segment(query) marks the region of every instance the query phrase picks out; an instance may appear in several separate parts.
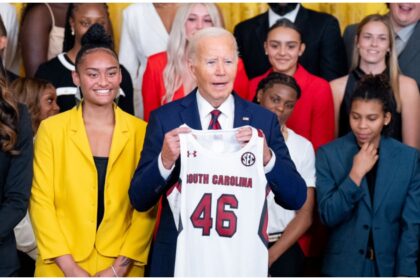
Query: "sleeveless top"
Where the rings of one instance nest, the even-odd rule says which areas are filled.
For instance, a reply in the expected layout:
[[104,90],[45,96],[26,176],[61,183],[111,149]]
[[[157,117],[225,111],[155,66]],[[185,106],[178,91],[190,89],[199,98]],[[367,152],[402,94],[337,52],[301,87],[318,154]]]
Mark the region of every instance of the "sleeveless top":
[[52,10],[49,4],[48,3],[44,3],[47,7],[50,13],[52,22],[52,27],[49,35],[48,56],[47,54],[48,60],[49,60],[55,57],[62,52],[63,46],[64,37],[65,29],[64,27],[60,27],[55,25],[55,18]]
[[178,230],[174,277],[264,277],[268,276],[267,223],[267,205],[266,198],[269,191],[263,167],[263,138],[261,133],[253,128],[252,136],[249,142],[242,148],[235,137],[237,129],[223,130],[192,130],[192,133],[180,134],[180,156],[181,162],[180,181],[167,191],[168,201],[172,211],[175,224]]
[[[357,86],[357,84],[360,80],[365,74],[360,68],[356,68],[356,69],[349,73],[348,80],[346,86],[345,91],[342,102],[340,106],[339,117],[339,137],[343,136],[351,131],[349,120],[350,107],[350,103],[351,97]],[[391,106],[392,120],[391,125],[393,125],[391,134],[390,136],[397,140],[402,141],[402,124],[401,113],[398,113],[396,109],[396,103],[393,93],[392,95],[392,102]],[[382,74],[388,74],[388,68],[387,68]],[[389,74],[385,76],[389,78]]]

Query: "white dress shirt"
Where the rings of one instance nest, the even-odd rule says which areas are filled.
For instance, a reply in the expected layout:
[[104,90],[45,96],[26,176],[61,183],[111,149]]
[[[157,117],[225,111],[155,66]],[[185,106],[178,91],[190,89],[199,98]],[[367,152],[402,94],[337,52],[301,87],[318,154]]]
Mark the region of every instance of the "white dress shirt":
[[[234,102],[234,98],[232,94],[217,108],[214,108],[208,101],[203,98],[198,89],[196,94],[198,110],[201,124],[202,130],[207,130],[211,119],[211,113],[214,109],[218,109],[221,113],[218,119],[220,125],[222,129],[233,129],[234,119],[234,112],[235,108]],[[161,175],[165,180],[169,177],[175,166],[174,164],[170,170],[166,169],[163,165],[162,158],[160,152],[158,160],[158,167]],[[275,162],[275,152],[271,151],[272,155],[271,159],[264,168],[265,173],[269,173],[273,169]]]
[[16,245],[18,250],[23,252],[30,256],[34,260],[36,260],[38,252],[37,247],[36,241],[32,225],[28,212],[27,211],[25,216],[18,224],[14,229],[14,232],[16,240]]
[[397,32],[396,33],[395,44],[398,56],[402,51],[403,51],[409,40],[414,31],[415,27],[417,24],[417,22],[414,23],[409,25],[402,28]]
[[283,16],[281,16],[277,14],[270,9],[268,10],[269,24],[270,27],[275,24],[278,20],[285,18],[289,19],[290,21],[294,23],[296,19],[298,12],[300,8],[300,4],[297,4],[297,5],[294,10],[291,11]]
[[[219,123],[222,129],[232,129],[234,121],[234,100],[233,95],[229,95],[229,97],[217,108],[221,113],[218,118]],[[197,89],[197,103],[200,119],[202,130],[207,130],[211,120],[211,112],[216,109],[202,97]]]

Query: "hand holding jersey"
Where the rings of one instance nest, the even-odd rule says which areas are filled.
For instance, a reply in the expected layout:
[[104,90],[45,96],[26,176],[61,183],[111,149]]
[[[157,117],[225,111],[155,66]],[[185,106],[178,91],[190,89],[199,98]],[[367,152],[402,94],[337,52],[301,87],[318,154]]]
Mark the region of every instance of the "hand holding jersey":
[[[161,158],[163,166],[168,170],[171,170],[174,165],[180,154],[179,134],[191,132],[191,129],[185,126],[181,126],[170,131],[165,134],[164,140],[161,153]],[[252,127],[241,127],[236,132],[236,137],[237,141],[243,145],[249,142],[252,136]],[[264,137],[264,142],[263,161],[265,167],[272,157],[272,153]]]
[[[252,136],[252,132],[251,127],[243,127],[238,129],[236,135],[238,142],[242,142],[244,144],[248,143]],[[263,155],[263,163],[265,167],[271,159],[272,157],[272,152],[270,148],[269,148],[263,132],[261,131],[263,135],[264,140]]]
[[179,127],[170,131],[165,134],[164,141],[162,146],[161,157],[162,162],[165,169],[170,170],[174,165],[176,161],[179,157],[180,152],[179,135],[181,133],[186,133],[191,131],[188,127]]
[[[269,192],[263,166],[263,154],[264,138],[262,134],[254,128],[248,126],[229,130],[192,130],[188,133],[179,134],[180,141],[181,167],[179,179],[175,185],[167,191],[167,197],[178,232],[175,263],[175,276],[187,277],[194,276],[216,277],[215,276],[235,277],[241,276],[266,277],[268,272],[268,263],[267,206],[266,197]],[[242,135],[241,139],[248,142],[238,142],[238,134]]]
[[[261,188],[248,188],[258,180],[267,180],[275,196],[276,202],[288,209],[299,209],[306,199],[306,186],[291,161],[275,115],[255,104],[245,101],[232,92],[238,60],[236,42],[231,33],[223,29],[210,27],[196,32],[189,41],[188,50],[190,68],[198,87],[182,99],[168,103],[151,113],[139,165],[133,178],[129,193],[132,205],[139,211],[146,211],[162,200],[161,217],[149,260],[151,277],[170,277],[174,275],[177,251],[178,233],[176,226],[183,228],[194,223],[198,228],[192,228],[196,234],[208,233],[215,237],[219,236],[219,232],[251,240],[258,231],[240,228],[242,225],[256,227],[261,220],[263,207],[250,204],[265,201],[265,190],[258,195],[259,199],[249,198],[252,203],[240,202],[249,200],[242,195],[252,197],[251,193]],[[182,153],[179,139],[189,134],[178,128],[184,123],[195,130],[220,128],[227,130],[248,125],[262,130],[267,137],[266,145],[263,137],[257,137],[260,149],[253,157],[249,154],[245,155],[243,161],[248,164],[260,155],[259,164],[263,171],[255,180],[248,176],[240,159],[235,160],[231,153],[222,153],[219,158],[212,152],[204,153],[209,159],[202,158],[198,149]],[[181,225],[179,217],[173,213],[166,195],[181,178],[180,167],[188,160],[204,160],[205,164],[191,164],[193,168],[203,168],[189,179],[216,184],[212,191],[220,191],[217,195],[201,193],[191,200],[187,199],[183,200],[191,206],[187,209],[198,210],[187,213]],[[225,273],[216,266],[211,266],[213,271],[207,271],[207,265],[196,266],[196,261],[210,260],[206,258],[207,252],[202,248],[207,243],[202,241],[189,246],[194,251],[202,254],[198,257],[186,260],[187,264],[203,271],[189,274],[198,276],[219,274],[234,276],[241,275],[248,276],[265,274],[251,272],[252,267],[267,270],[268,262],[268,254],[261,258],[252,252],[247,252],[237,257],[232,257],[233,248],[214,246],[208,250],[219,250],[217,256],[212,254],[213,260],[231,258],[230,262],[244,257],[251,263],[241,266],[246,272]],[[238,141],[249,143],[243,147],[239,146],[236,151],[251,147],[254,136],[248,128],[235,135],[235,131],[230,134],[237,146]],[[211,141],[218,144],[200,145],[207,150],[227,147],[225,141]],[[234,200],[227,191],[237,190],[242,193],[237,203],[246,206],[237,208]],[[247,223],[237,222],[237,234],[232,234],[234,215],[239,221],[245,219]],[[231,156],[233,163],[227,166],[221,163],[225,161],[221,156]],[[203,183],[199,188],[190,188],[199,191],[209,186]],[[247,247],[248,241],[241,241],[239,247]],[[210,130],[202,132],[219,133],[224,130]],[[219,199],[224,193],[229,194],[228,198]],[[242,176],[235,173],[230,177],[231,172],[242,172]],[[213,114],[216,109],[221,114]],[[264,247],[260,239],[258,245]],[[210,203],[210,196],[215,199]],[[257,211],[260,216],[255,217]],[[176,159],[181,155],[181,160]]]

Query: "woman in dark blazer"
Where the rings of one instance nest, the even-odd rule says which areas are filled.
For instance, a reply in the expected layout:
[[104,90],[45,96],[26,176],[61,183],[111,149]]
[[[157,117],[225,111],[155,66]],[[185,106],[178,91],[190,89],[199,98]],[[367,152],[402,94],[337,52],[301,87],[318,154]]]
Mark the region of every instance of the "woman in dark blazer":
[[369,276],[367,277],[417,276],[416,265],[418,251],[420,218],[420,161],[418,151],[389,137],[392,121],[391,110],[393,101],[389,85],[383,75],[373,76],[369,75],[361,81],[351,98],[349,119],[351,128],[351,132],[318,150],[316,161],[316,183],[319,211],[322,222],[330,228],[330,238],[326,248],[322,272],[327,276],[352,277]]
[[18,104],[14,101],[6,85],[6,80],[0,74],[0,277],[12,276],[16,276],[19,268],[19,261],[13,229],[26,214],[30,194],[32,179],[32,162],[33,152],[32,131],[30,118],[27,110],[24,105]]

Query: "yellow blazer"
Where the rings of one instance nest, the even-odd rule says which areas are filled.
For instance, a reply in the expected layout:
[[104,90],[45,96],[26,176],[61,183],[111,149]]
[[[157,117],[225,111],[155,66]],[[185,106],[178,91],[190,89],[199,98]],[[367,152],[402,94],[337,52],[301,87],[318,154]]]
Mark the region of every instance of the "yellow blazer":
[[98,185],[96,168],[91,151],[82,117],[82,106],[77,106],[71,110],[47,119],[41,123],[35,140],[34,175],[30,205],[30,214],[33,223],[41,260],[44,264],[51,263],[53,258],[71,253],[76,262],[86,260],[95,248],[103,256],[110,257],[125,256],[134,260],[136,265],[146,265],[155,219],[155,211],[141,213],[134,210],[130,203],[128,193],[130,182],[138,163],[143,145],[146,126],[145,122],[126,113],[114,105],[115,125],[109,157],[104,190],[104,217],[97,231],[96,226]]

